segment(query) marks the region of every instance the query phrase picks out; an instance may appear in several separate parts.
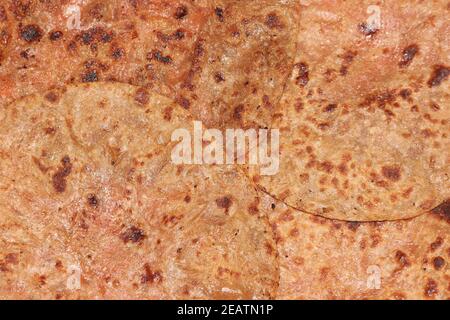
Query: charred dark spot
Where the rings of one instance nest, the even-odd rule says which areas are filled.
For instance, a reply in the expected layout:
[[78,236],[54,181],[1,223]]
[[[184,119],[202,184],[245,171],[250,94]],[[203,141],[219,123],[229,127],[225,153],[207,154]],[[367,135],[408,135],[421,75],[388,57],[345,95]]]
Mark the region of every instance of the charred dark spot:
[[441,270],[445,264],[445,260],[441,257],[440,256],[433,258],[433,265],[436,270]]
[[225,80],[224,76],[221,74],[223,73],[217,72],[214,74],[214,78],[216,82],[217,83],[224,82]]
[[438,286],[436,282],[432,279],[428,279],[426,284],[425,286],[424,293],[426,297],[432,297],[438,293]]
[[397,250],[395,256],[396,259],[399,264],[402,268],[410,266],[410,262],[409,262],[408,258],[405,253],[399,250]]
[[126,243],[130,242],[135,243],[141,243],[146,237],[143,230],[140,229],[134,226],[131,226],[131,227],[124,231],[120,236],[121,239]]
[[141,278],[141,283],[144,284],[148,283],[151,284],[157,283],[161,283],[163,280],[162,272],[160,271],[153,271],[148,263],[147,262],[144,266],[145,273]]
[[437,215],[441,218],[450,223],[450,198],[442,203],[437,207],[432,210],[432,213]]
[[59,31],[54,31],[49,34],[49,39],[52,41],[56,41],[62,38],[63,36],[63,32]]
[[148,103],[150,98],[149,94],[146,89],[140,88],[136,91],[135,97],[135,101],[142,105],[144,105]]
[[272,29],[276,29],[274,28],[280,29],[284,27],[278,16],[274,13],[270,13],[266,18],[265,24],[270,28]]
[[65,156],[61,161],[61,166],[53,176],[52,179],[54,189],[59,193],[63,193],[65,191],[66,187],[67,184],[66,179],[70,174],[72,169],[72,165],[68,156]]
[[296,84],[303,87],[307,85],[309,81],[309,69],[307,65],[307,64],[302,62],[295,65],[295,66],[298,70],[298,75],[296,78]]
[[395,166],[386,166],[382,167],[382,175],[388,179],[395,182],[399,180],[401,176],[400,169],[399,167]]
[[216,204],[218,207],[226,210],[227,213],[232,204],[232,201],[230,196],[225,196],[217,199],[216,200]]
[[450,68],[447,67],[442,65],[438,65],[434,66],[434,69],[430,78],[427,83],[429,87],[432,87],[440,85],[443,81],[447,79],[450,74]]
[[369,38],[370,38],[376,34],[379,30],[379,29],[372,25],[368,25],[367,23],[362,23],[358,25],[358,30],[365,36]]
[[185,36],[185,32],[181,29],[176,30],[173,34],[172,33],[171,39],[180,40],[184,38]]
[[333,112],[337,107],[337,105],[335,104],[330,104],[326,107],[325,107],[324,111],[327,112]]
[[97,82],[99,80],[98,75],[96,70],[92,70],[87,72],[82,76],[82,82],[86,83],[89,82]]
[[399,63],[399,67],[403,68],[408,66],[411,62],[419,50],[418,46],[415,44],[413,44],[408,46],[403,50],[401,58]]
[[184,200],[187,204],[188,203],[192,200],[191,199],[190,195],[186,195],[184,198]]
[[224,10],[222,8],[218,7],[216,7],[215,10],[215,14],[219,21],[222,22],[224,21]]
[[34,25],[28,25],[21,29],[20,32],[20,37],[25,41],[30,43],[33,42],[39,42],[42,37],[43,32],[41,28],[39,26],[32,24]]
[[150,60],[155,59],[159,62],[166,64],[170,64],[172,62],[172,58],[169,56],[164,56],[161,51],[157,50],[155,50],[148,55],[147,54],[147,59]]
[[86,31],[81,34],[81,39],[83,43],[83,44],[87,45],[92,43],[94,36],[94,35],[92,31]]
[[89,205],[90,206],[94,208],[98,208],[97,207],[99,203],[99,201],[96,195],[94,194],[89,194],[87,198],[87,201]]
[[188,9],[187,7],[183,5],[184,6],[180,6],[177,8],[175,13],[174,16],[177,19],[181,19],[185,18],[188,14]]
[[120,48],[115,48],[112,52],[112,57],[116,60],[117,60],[124,56],[124,49]]

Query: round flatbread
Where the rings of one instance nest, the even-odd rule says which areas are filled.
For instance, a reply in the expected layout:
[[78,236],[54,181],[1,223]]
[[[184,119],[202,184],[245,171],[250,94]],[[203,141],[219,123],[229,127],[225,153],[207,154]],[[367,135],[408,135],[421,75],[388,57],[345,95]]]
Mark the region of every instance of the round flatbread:
[[[200,2],[184,1],[124,0],[109,2],[94,0],[83,1],[76,4],[69,1],[8,1],[0,9],[0,29],[3,24],[1,12],[5,12],[11,25],[8,35],[10,46],[9,51],[3,54],[3,60],[0,66],[0,105],[4,105],[16,99],[33,93],[45,91],[54,87],[71,83],[106,81],[117,81],[146,87],[170,97],[176,97],[174,91],[184,78],[189,70],[191,57],[198,32],[207,21],[208,12],[206,4]],[[0,37],[0,51],[3,45],[2,37]]]
[[147,299],[252,299],[273,298],[279,281],[276,248],[267,218],[259,207],[259,196],[243,176],[228,167],[173,165],[170,156],[173,146],[171,135],[174,129],[190,127],[191,119],[182,107],[168,99],[140,88],[122,84],[97,83],[72,86],[25,98],[10,105],[0,113],[0,177],[0,269],[2,273],[0,288],[4,297],[16,298]]
[[448,76],[450,72],[448,37],[450,25],[443,9],[448,5],[428,2],[405,6],[396,1],[388,1],[370,10],[381,10],[381,27],[370,34],[361,30],[368,7],[352,1],[336,6],[320,1],[303,7],[300,23],[299,49],[293,73],[277,110],[273,115],[272,129],[280,129],[280,172],[273,176],[259,176],[257,167],[249,174],[267,192],[291,206],[306,212],[336,219],[357,221],[402,219],[416,216],[428,211],[450,197],[450,94]]
[[292,209],[270,197],[265,197],[261,206],[270,212],[269,219],[275,231],[280,260],[280,285],[276,299],[401,299],[448,299],[450,295],[449,281],[450,265],[450,251],[449,242],[450,220],[449,201],[432,212],[408,220],[384,222],[345,222],[309,215]]
[[203,121],[206,125],[216,127],[230,127],[266,126],[273,110],[280,97],[291,69],[296,47],[298,5],[298,1],[262,0],[241,1],[231,0],[214,0],[209,3],[213,15],[199,35],[194,54],[191,68],[183,84],[179,99],[189,104],[192,112],[196,118]]

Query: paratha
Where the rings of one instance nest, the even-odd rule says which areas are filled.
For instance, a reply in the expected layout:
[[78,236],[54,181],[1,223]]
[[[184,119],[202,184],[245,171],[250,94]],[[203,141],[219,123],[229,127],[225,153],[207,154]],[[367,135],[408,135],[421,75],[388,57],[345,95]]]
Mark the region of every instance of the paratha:
[[101,82],[66,87],[21,99],[0,111],[0,230],[0,289],[3,298],[40,299],[181,299],[254,299],[273,298],[278,284],[278,269],[276,247],[267,217],[259,207],[259,195],[243,175],[229,167],[173,165],[170,154],[174,145],[171,141],[172,130],[188,127],[192,119],[182,107],[168,99],[139,87]]
[[0,61],[0,105],[4,105],[24,96],[72,83],[104,81],[117,81],[146,87],[170,97],[177,97],[174,91],[189,70],[191,58],[198,32],[206,22],[209,15],[208,7],[205,1],[123,0],[106,2],[98,0],[65,1],[6,0],[0,4],[0,50],[2,54]]
[[239,1],[233,0],[215,0],[208,3],[215,16],[208,21],[198,38],[190,70],[181,86],[180,99],[190,105],[193,115],[208,126],[217,127],[264,127],[269,123],[270,115],[279,99],[291,70],[296,47],[298,8],[298,1],[262,0]]
[[268,196],[262,201],[264,210],[272,212],[268,217],[275,231],[280,260],[280,284],[276,299],[393,299],[397,300],[410,299],[450,299],[450,212],[449,201],[432,212],[407,220],[383,222],[344,222],[320,217],[299,212]]
[[448,76],[450,71],[449,46],[450,23],[447,18],[448,8],[447,2],[439,1],[416,2],[404,1],[386,1],[376,7],[381,11],[381,28],[370,32],[363,28],[370,2],[350,1],[343,3],[325,1],[316,1],[302,7],[298,49],[294,70],[281,101],[273,115],[271,127],[280,129],[280,171],[275,176],[258,176],[258,170],[252,170],[251,177],[267,192],[291,206],[309,213],[335,219],[356,221],[405,219],[425,213],[450,197],[450,94]]

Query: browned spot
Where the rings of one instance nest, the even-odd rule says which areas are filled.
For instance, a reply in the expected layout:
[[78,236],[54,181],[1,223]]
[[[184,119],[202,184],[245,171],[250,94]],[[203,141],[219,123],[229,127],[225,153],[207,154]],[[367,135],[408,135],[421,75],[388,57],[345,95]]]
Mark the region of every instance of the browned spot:
[[359,222],[347,222],[346,224],[349,229],[353,231],[355,231],[360,227],[361,223]]
[[49,35],[49,39],[52,41],[56,41],[62,38],[63,36],[63,32],[59,31],[52,31]]
[[172,113],[173,111],[172,107],[166,107],[164,110],[163,114],[164,120],[169,121],[170,121],[172,117]]
[[65,156],[61,161],[61,166],[55,174],[53,175],[52,180],[54,189],[59,193],[63,193],[65,191],[66,187],[67,184],[66,179],[69,175],[70,174],[72,169],[72,165],[68,156]]
[[431,251],[434,251],[438,249],[443,243],[443,238],[441,237],[437,237],[436,239],[430,246]]
[[431,297],[435,296],[438,292],[438,286],[436,282],[432,279],[428,279],[424,289],[424,293],[426,297]]
[[144,266],[145,273],[141,278],[141,283],[144,284],[146,283],[151,284],[157,284],[163,282],[163,278],[162,273],[161,271],[153,271],[148,263],[147,262]]
[[214,75],[214,80],[215,78],[216,83],[224,82],[225,80],[225,79],[222,73],[218,72],[217,71]]
[[437,207],[432,210],[432,213],[437,215],[441,218],[445,220],[450,223],[450,199],[449,199],[445,201]]
[[274,29],[282,29],[284,26],[277,15],[274,12],[267,15],[265,23],[269,28]]
[[59,99],[59,97],[56,93],[52,92],[50,92],[46,94],[45,97],[46,100],[52,103],[56,103]]
[[18,254],[16,253],[9,253],[5,256],[4,260],[6,264],[10,264],[17,265],[18,263]]
[[324,111],[327,112],[331,112],[336,111],[334,110],[338,107],[337,106],[336,104],[330,104],[324,108]]
[[273,255],[275,253],[275,249],[273,247],[270,243],[266,242],[265,245],[266,253],[269,255]]
[[192,200],[191,199],[190,195],[186,195],[184,198],[184,200],[187,204],[188,203]]
[[226,213],[228,213],[230,206],[231,208],[232,202],[231,197],[229,196],[225,196],[220,198],[219,198],[215,200],[216,204],[219,208],[225,209]]
[[248,211],[250,215],[257,215],[259,212],[258,203],[254,203],[252,204],[248,207]]
[[408,100],[410,97],[412,93],[413,92],[409,89],[402,89],[399,93],[399,94],[404,100]]
[[295,68],[298,69],[298,74],[296,78],[295,77],[296,83],[296,84],[303,87],[307,85],[309,81],[309,69],[307,64],[302,62],[295,65]]
[[144,105],[148,103],[150,98],[149,95],[149,94],[145,89],[141,88],[139,88],[136,92],[134,100],[140,104]]
[[241,105],[236,106],[233,113],[233,118],[236,120],[240,120],[242,116],[243,115],[241,115],[244,110],[244,105],[240,104]]
[[433,265],[436,270],[441,270],[445,264],[445,260],[441,257],[440,256],[433,258],[432,263],[433,261]]
[[388,179],[395,182],[399,180],[401,176],[400,169],[399,167],[395,166],[386,166],[382,167],[382,175]]
[[146,237],[146,236],[142,230],[134,226],[131,226],[131,227],[124,231],[120,236],[121,239],[126,243],[130,242],[135,243],[141,243]]
[[42,37],[43,33],[42,29],[38,26],[33,24],[34,25],[28,25],[24,27],[20,30],[20,35],[21,39],[25,41],[30,43],[33,42],[39,42]]
[[178,104],[179,104],[185,109],[189,109],[190,107],[190,101],[184,97],[180,96],[176,98],[176,100]]
[[403,50],[401,58],[399,62],[399,67],[403,68],[408,66],[411,62],[419,50],[418,46],[416,44],[412,44],[408,46]]
[[404,268],[410,266],[410,263],[405,253],[399,250],[397,250],[395,256],[395,257],[401,268]]
[[348,69],[350,65],[353,61],[357,54],[357,52],[355,51],[347,51],[341,56],[339,57],[343,59],[343,61],[340,70],[340,74],[343,76],[347,74],[348,73]]
[[94,194],[89,194],[87,198],[87,201],[89,205],[90,206],[94,208],[98,208],[97,207],[99,203],[99,201],[96,195]]
[[430,78],[427,83],[429,87],[432,87],[440,85],[443,81],[447,79],[450,74],[450,68],[447,67],[442,65],[435,65],[432,73]]
[[7,16],[6,11],[4,7],[5,6],[0,6],[0,22],[6,21],[7,20]]
[[185,18],[188,14],[188,8],[186,6],[183,5],[178,7],[177,6],[174,16],[176,19],[181,19]]

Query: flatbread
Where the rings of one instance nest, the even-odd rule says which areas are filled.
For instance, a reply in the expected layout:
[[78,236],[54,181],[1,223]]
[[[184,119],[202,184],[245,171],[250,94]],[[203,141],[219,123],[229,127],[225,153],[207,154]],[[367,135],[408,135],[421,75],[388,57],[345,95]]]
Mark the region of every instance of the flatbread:
[[302,7],[298,51],[294,71],[270,127],[280,129],[280,171],[275,176],[259,176],[257,167],[249,175],[267,192],[291,206],[309,213],[331,218],[351,221],[394,220],[412,217],[425,213],[450,197],[450,94],[448,76],[450,69],[448,36],[450,27],[447,17],[447,2],[430,2],[406,3],[395,1],[387,1],[377,7],[381,10],[381,29],[368,34],[361,31],[370,2],[363,4],[357,0],[339,4],[321,0]]
[[140,88],[122,84],[95,83],[72,86],[19,100],[0,112],[0,177],[0,289],[3,298],[40,299],[179,299],[261,299],[274,297],[278,282],[278,268],[275,244],[267,218],[259,207],[259,196],[243,175],[228,167],[174,165],[169,158],[174,145],[170,141],[173,130],[188,127],[192,120],[182,107],[168,99]]
[[298,1],[263,0],[240,1],[232,0],[215,0],[209,2],[214,15],[208,22],[198,38],[191,68],[183,84],[180,99],[190,104],[193,115],[208,126],[217,127],[263,127],[267,125],[271,114],[282,93],[291,69],[296,47],[298,8]]
[[271,212],[269,219],[275,231],[280,261],[280,284],[276,299],[420,299],[450,299],[450,240],[449,236],[450,220],[449,201],[434,211],[409,220],[385,222],[365,222],[361,223],[337,221],[302,213],[286,206],[270,197],[265,197],[262,207]]
[[[0,49],[3,57],[0,61],[0,106],[7,104],[18,98],[34,93],[45,91],[64,84],[103,81],[117,81],[147,87],[164,95],[175,98],[175,90],[189,71],[191,58],[197,34],[207,20],[209,13],[205,1],[188,1],[136,0],[132,1],[124,0],[107,2],[99,0],[87,0],[78,2],[53,0],[45,1],[10,0],[1,2],[0,17],[6,15],[9,26],[6,34],[0,38]],[[0,18],[0,29],[4,29],[5,22]],[[8,51],[4,49],[5,42],[7,38]]]

